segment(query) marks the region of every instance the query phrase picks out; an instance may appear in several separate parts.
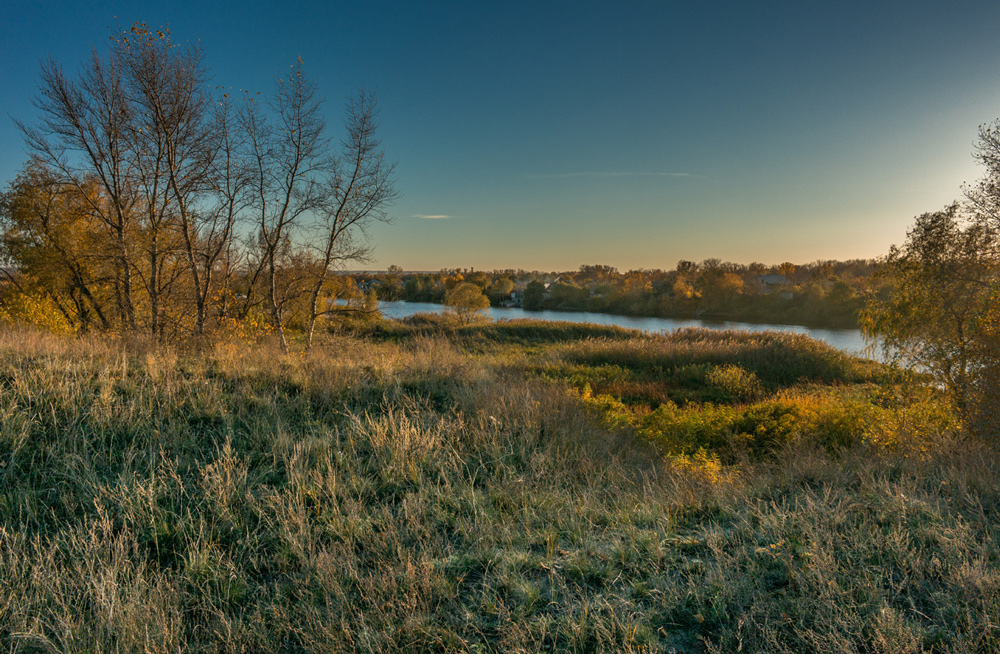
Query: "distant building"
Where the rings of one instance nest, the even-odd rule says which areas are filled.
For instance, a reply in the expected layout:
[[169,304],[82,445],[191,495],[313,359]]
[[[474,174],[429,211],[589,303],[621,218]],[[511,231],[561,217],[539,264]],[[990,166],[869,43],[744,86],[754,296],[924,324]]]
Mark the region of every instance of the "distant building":
[[785,286],[789,286],[794,283],[782,275],[761,275],[756,277],[756,281],[758,286],[758,290],[763,294],[769,294],[773,291]]

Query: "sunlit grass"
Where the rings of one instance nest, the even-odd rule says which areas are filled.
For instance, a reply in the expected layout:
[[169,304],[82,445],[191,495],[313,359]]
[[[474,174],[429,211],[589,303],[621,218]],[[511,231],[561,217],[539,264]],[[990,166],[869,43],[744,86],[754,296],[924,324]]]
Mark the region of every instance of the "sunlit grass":
[[995,450],[963,436],[933,391],[895,383],[893,374],[799,338],[685,333],[674,339],[528,323],[507,326],[365,325],[359,335],[331,335],[314,350],[284,355],[263,340],[250,347],[238,340],[202,343],[197,351],[95,339],[65,340],[22,330],[0,333],[0,640],[12,651],[648,652],[653,651],[991,651],[1000,647],[993,621],[1000,612],[997,527],[1000,481]]

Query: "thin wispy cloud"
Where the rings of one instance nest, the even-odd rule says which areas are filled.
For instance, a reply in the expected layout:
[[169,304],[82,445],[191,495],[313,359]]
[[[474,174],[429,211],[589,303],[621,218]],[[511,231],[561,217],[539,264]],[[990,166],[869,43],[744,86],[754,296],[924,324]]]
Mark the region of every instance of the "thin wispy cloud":
[[606,178],[629,177],[671,177],[678,178],[699,177],[696,175],[685,172],[645,172],[625,171],[613,172],[575,172],[544,174],[529,174],[528,177],[534,179],[560,179],[583,178]]
[[451,219],[457,217],[452,215],[438,214],[412,214],[411,217],[416,218],[434,220]]

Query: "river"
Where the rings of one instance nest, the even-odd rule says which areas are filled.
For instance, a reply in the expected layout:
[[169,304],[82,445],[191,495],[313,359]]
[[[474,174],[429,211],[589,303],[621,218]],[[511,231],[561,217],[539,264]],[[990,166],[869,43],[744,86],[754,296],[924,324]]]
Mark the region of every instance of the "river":
[[[518,308],[501,308],[491,307],[486,312],[491,319],[498,320],[526,319],[612,325],[654,333],[664,333],[683,328],[694,327],[721,330],[770,331],[801,333],[826,343],[844,352],[858,356],[870,356],[865,353],[867,344],[859,330],[843,329],[817,329],[794,325],[762,324],[727,321],[714,321],[694,319],[679,320],[662,318],[624,316],[599,313],[551,311],[528,311]],[[393,301],[379,303],[379,309],[386,318],[400,319],[419,313],[441,313],[447,310],[443,305],[430,303]]]

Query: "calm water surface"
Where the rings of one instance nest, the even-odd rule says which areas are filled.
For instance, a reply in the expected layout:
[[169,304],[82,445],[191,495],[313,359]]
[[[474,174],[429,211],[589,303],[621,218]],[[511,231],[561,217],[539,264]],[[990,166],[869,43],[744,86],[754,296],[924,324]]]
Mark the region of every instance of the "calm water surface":
[[[774,331],[805,334],[852,355],[866,356],[864,351],[867,345],[859,330],[842,330],[816,329],[792,325],[762,324],[725,321],[679,320],[660,318],[623,316],[599,313],[550,311],[528,311],[518,308],[491,308],[487,310],[487,315],[494,320],[528,319],[611,325],[654,333],[670,332],[681,328],[694,327],[719,330]],[[442,313],[447,309],[439,304],[396,301],[378,303],[383,315],[389,318],[400,319],[419,313]]]

